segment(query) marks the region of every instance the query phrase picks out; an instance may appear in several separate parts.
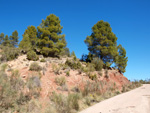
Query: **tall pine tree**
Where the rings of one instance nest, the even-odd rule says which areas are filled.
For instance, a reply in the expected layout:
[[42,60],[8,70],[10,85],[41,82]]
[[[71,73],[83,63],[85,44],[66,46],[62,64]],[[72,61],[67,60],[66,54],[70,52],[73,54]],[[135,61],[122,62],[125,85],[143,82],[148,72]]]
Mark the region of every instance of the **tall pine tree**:
[[119,53],[117,57],[116,58],[115,63],[117,68],[118,68],[121,73],[124,73],[126,70],[125,69],[127,65],[128,57],[126,57],[126,50],[121,46],[123,45],[118,45],[118,51]]
[[12,47],[16,47],[18,45],[18,41],[19,37],[18,36],[18,32],[15,30],[12,34],[9,39],[10,39],[10,42]]
[[56,56],[60,55],[61,52],[65,50],[63,49],[67,46],[66,45],[65,35],[61,35],[62,31],[62,27],[63,28],[60,24],[60,20],[59,19],[56,15],[52,14],[51,14],[44,20],[42,20],[42,23],[37,27],[38,31],[38,39],[39,37],[38,44],[38,48],[41,54],[43,54],[45,56]]
[[36,45],[38,40],[37,37],[37,30],[35,26],[27,26],[29,27],[25,30],[24,35],[27,34],[28,34],[30,42],[31,42],[32,47],[30,48],[35,49],[36,49]]
[[32,49],[32,46],[30,41],[29,36],[28,34],[24,34],[23,37],[23,38],[19,45],[19,48],[22,49],[23,52],[26,53]]
[[113,33],[109,23],[108,22],[104,22],[103,20],[100,21],[98,21],[92,28],[92,33],[91,35],[86,37],[85,43],[87,44],[88,48],[88,49],[92,55],[93,54],[96,58],[97,57],[101,58],[107,68],[108,67],[114,62],[114,60],[118,53],[117,50],[117,38],[114,33]]
[[1,45],[4,39],[4,33],[1,33],[0,36],[0,43]]
[[7,34],[3,40],[2,45],[5,46],[11,46],[11,42],[8,36]]

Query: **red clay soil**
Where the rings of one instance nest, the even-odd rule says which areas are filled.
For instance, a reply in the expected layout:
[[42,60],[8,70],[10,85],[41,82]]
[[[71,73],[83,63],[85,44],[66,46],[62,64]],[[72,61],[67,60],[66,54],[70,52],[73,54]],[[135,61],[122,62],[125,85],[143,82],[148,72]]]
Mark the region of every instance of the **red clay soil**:
[[[85,75],[85,73],[79,74],[78,71],[74,70],[70,70],[70,76],[66,76],[65,77],[66,73],[62,71],[62,74],[58,75],[55,75],[52,69],[51,63],[47,68],[47,70],[44,75],[41,76],[41,98],[45,100],[47,99],[48,95],[52,93],[53,92],[64,93],[68,93],[64,91],[57,90],[58,87],[61,87],[57,85],[55,81],[55,77],[60,76],[64,76],[66,79],[66,84],[68,88],[69,92],[73,87],[77,86],[81,88],[79,89],[83,89],[86,81],[91,81],[91,82],[93,81],[89,79],[88,76]],[[120,90],[122,89],[122,86],[129,84],[130,84],[129,80],[124,76],[115,70],[109,70],[108,73],[109,77],[107,78],[106,79],[105,75],[97,77],[99,78],[97,79],[105,82],[109,83],[113,83],[112,84],[114,83],[117,84],[114,86]],[[21,75],[24,79],[29,78],[27,77],[33,73],[33,71],[28,71],[30,70],[26,67],[20,70]]]

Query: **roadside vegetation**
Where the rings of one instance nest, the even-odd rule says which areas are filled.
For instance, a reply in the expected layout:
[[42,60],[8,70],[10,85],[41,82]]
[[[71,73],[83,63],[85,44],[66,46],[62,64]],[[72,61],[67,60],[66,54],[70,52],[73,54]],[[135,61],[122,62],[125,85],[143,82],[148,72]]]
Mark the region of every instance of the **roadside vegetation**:
[[[18,44],[18,32],[14,31],[11,36],[5,35],[2,32],[0,35],[0,65],[1,63],[0,72],[0,112],[5,113],[15,112],[18,113],[75,113],[87,107],[103,100],[138,87],[144,84],[150,83],[150,80],[143,80],[131,82],[128,84],[118,87],[116,83],[112,82],[108,82],[109,80],[109,70],[114,70],[121,75],[124,73],[127,65],[128,57],[126,57],[126,51],[121,44],[117,45],[117,38],[113,32],[108,22],[98,21],[92,28],[92,34],[86,37],[85,42],[87,46],[89,51],[89,55],[83,54],[80,60],[77,58],[73,50],[70,55],[69,48],[66,47],[67,43],[65,39],[65,35],[62,32],[62,27],[58,16],[52,14],[47,16],[45,20],[42,20],[41,24],[37,28],[34,26],[28,26],[23,35],[22,41]],[[41,76],[45,76],[45,73],[51,65],[52,70],[49,69],[50,73],[54,73],[55,77],[53,81],[57,87],[57,90],[53,91],[54,92],[48,94],[48,98],[47,102],[43,104],[41,100]],[[28,57],[23,61],[32,61],[30,65],[28,63],[25,67],[29,69],[28,78],[22,79],[19,70],[13,69],[7,63],[8,61],[15,60],[21,55],[25,55]],[[74,71],[78,72],[74,76],[79,75],[86,79],[81,86],[76,83],[70,90],[68,87],[68,78],[72,76],[70,71]],[[66,58],[65,62],[56,63],[63,58]],[[48,59],[56,58],[55,62]],[[45,68],[39,64],[46,64]],[[36,75],[30,74],[32,73],[36,73]],[[50,66],[46,63],[49,62]],[[71,80],[69,82],[73,83]]]

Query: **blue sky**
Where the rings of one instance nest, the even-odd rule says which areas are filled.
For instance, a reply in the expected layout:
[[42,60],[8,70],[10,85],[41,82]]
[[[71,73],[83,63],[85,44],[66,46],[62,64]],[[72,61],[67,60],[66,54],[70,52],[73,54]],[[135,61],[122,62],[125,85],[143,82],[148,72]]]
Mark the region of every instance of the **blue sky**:
[[22,35],[27,27],[27,26],[31,25],[38,26],[41,22],[41,20],[46,18],[50,14],[54,14],[59,17],[61,21],[61,25],[63,26],[63,31],[62,33],[66,35],[67,45],[70,51],[75,51],[78,58],[81,58],[81,55],[88,53],[87,47],[84,42],[86,36],[91,34],[91,30],[92,26],[98,22],[99,20],[103,20],[109,22],[112,28],[112,31],[117,35],[118,39],[117,43],[122,45],[126,49],[128,58],[128,64],[126,70],[125,76],[131,80],[136,79],[143,79],[150,78],[150,61],[149,59],[150,53],[150,1],[148,0],[55,0],[0,0],[0,12],[1,16],[0,21],[0,33],[2,32],[9,35],[16,29],[19,33],[20,40],[22,39]]

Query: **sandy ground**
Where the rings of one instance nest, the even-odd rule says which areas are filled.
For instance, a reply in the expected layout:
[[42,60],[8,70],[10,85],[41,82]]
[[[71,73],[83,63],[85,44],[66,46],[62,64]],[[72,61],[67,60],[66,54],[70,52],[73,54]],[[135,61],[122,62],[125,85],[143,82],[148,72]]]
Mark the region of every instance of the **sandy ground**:
[[85,110],[84,110],[79,113],[150,113],[150,84],[146,84],[141,87],[125,93],[119,95],[109,99],[103,101],[90,107]]

